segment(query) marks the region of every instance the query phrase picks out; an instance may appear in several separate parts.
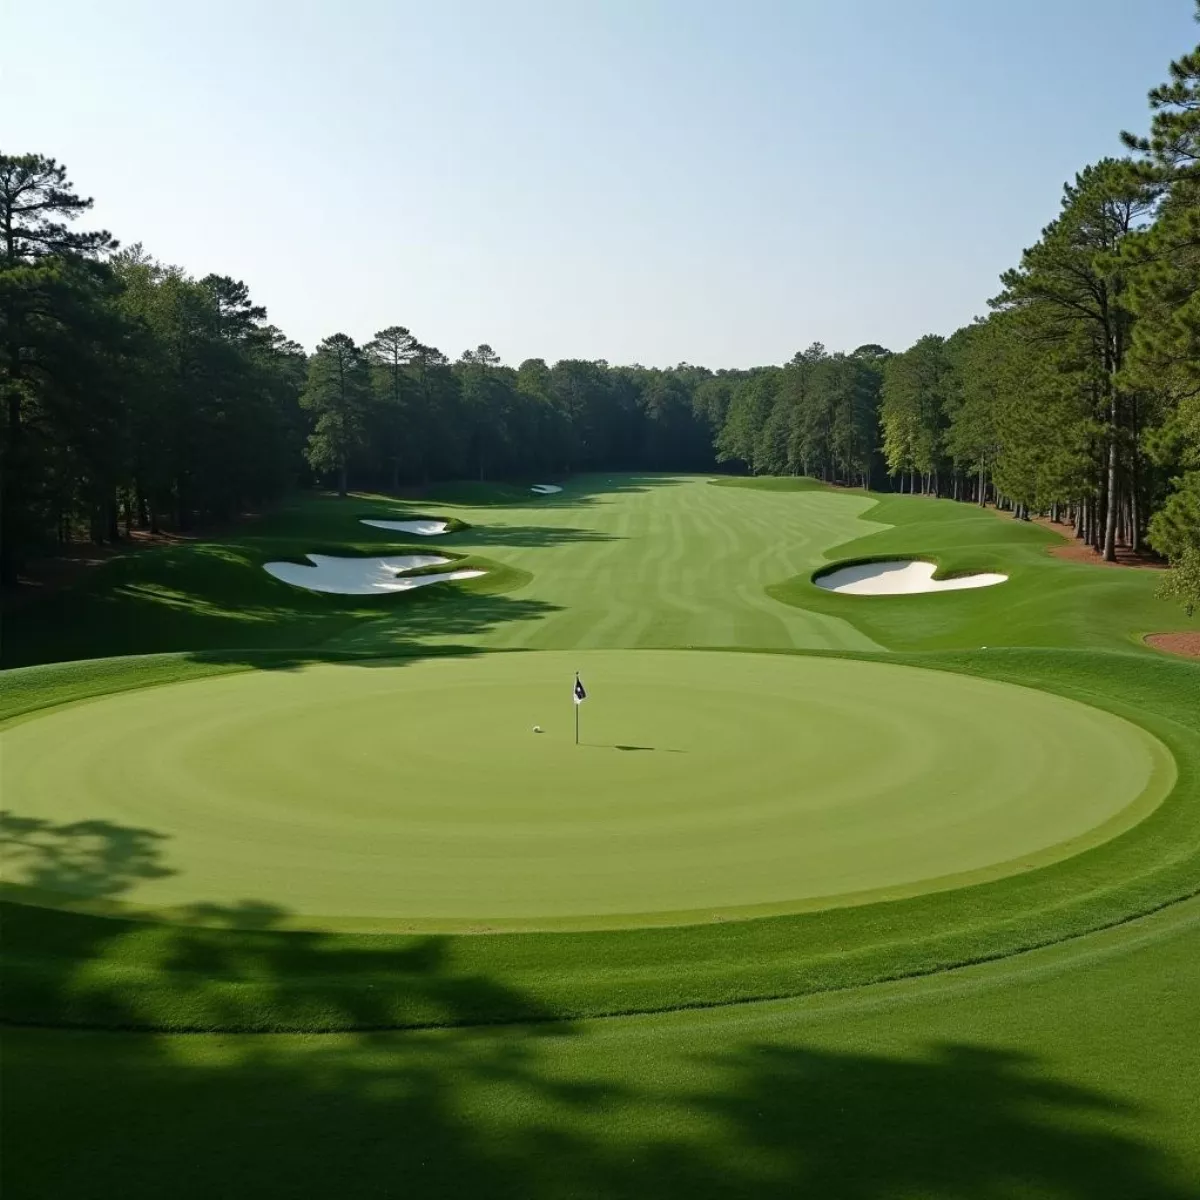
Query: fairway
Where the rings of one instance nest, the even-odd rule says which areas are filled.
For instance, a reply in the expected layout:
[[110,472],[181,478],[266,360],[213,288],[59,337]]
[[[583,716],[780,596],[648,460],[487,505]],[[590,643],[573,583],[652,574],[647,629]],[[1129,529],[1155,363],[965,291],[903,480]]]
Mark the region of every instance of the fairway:
[[[155,866],[129,882],[122,903],[203,920],[205,906],[259,905],[272,923],[311,928],[587,927],[709,919],[913,894],[1029,870],[1109,838],[1149,813],[1175,781],[1170,753],[1146,731],[1105,712],[1046,693],[976,678],[880,663],[808,656],[656,651],[584,651],[489,654],[261,672],[146,689],[61,708],[11,726],[1,735],[7,786],[21,800],[17,816],[79,826],[85,844],[88,821],[140,833],[156,847]],[[9,857],[7,879],[38,888],[43,903],[67,904],[95,899],[103,876],[50,871],[18,847]],[[569,685],[577,668],[591,690],[576,747]]]
[[[528,573],[532,581],[511,593],[513,617],[480,629],[470,641],[488,647],[515,649],[730,647],[878,650],[880,646],[842,617],[806,611],[771,598],[765,588],[822,565],[829,547],[883,528],[866,516],[875,503],[861,494],[818,491],[797,495],[712,486],[703,478],[674,476],[604,478],[584,475],[558,495],[536,498],[521,496],[501,506],[482,508],[454,503],[457,493],[429,501],[439,513],[467,522],[468,527],[439,540],[438,549],[483,556]],[[404,634],[403,613],[389,613],[328,643],[343,648],[380,650],[381,640]],[[461,632],[453,624],[427,631],[432,644],[461,641]]]

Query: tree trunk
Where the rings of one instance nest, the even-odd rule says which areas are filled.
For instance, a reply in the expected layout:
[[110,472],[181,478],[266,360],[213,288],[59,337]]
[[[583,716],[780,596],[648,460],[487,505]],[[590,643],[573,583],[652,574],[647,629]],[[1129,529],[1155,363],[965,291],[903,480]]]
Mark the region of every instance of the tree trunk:
[[1110,430],[1105,477],[1104,518],[1103,537],[1101,548],[1104,560],[1111,562],[1116,560],[1115,547],[1117,516],[1118,511],[1117,500],[1118,451],[1115,426],[1115,398],[1113,408],[1113,428]]
[[22,413],[18,382],[20,363],[20,350],[16,344],[10,342],[9,389],[7,412],[6,442],[0,480],[0,584],[12,585],[17,582],[20,559],[19,540],[20,536],[19,507],[18,465],[22,447]]
[[114,488],[106,498],[105,508],[106,526],[106,540],[111,543],[120,542],[119,517],[119,507],[117,494]]
[[1118,447],[1117,438],[1119,413],[1117,392],[1114,386],[1111,396],[1106,477],[1105,518],[1102,553],[1105,561],[1112,562],[1116,560],[1115,546],[1117,510]]
[[338,480],[338,496],[344,499],[348,494],[348,467],[344,458],[339,465]]

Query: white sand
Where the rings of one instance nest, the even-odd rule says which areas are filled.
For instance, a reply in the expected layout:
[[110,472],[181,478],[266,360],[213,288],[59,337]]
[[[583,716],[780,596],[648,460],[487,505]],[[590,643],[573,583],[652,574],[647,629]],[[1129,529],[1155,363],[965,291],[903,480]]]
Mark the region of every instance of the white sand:
[[443,534],[447,532],[447,522],[439,520],[419,520],[399,521],[363,519],[359,523],[377,528],[426,536]]
[[450,562],[446,557],[425,555],[396,556],[383,558],[352,558],[307,554],[312,566],[281,561],[263,564],[268,573],[286,583],[313,591],[349,595],[366,595],[405,591],[442,581],[473,578],[486,573],[478,568],[414,576],[402,576],[402,572]]
[[979,588],[1006,582],[1007,575],[995,573],[984,573],[938,580],[933,579],[936,569],[935,564],[925,561],[897,560],[860,564],[843,568],[818,577],[814,582],[820,587],[842,594],[865,595],[902,595]]
[[529,491],[543,495],[558,493],[563,490],[561,486],[545,484],[538,484],[532,486]]

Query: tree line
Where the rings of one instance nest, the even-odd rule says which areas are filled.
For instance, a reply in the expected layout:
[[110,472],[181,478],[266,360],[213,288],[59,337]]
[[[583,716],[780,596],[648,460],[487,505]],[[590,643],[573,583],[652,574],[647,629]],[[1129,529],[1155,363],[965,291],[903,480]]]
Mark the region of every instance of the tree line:
[[1104,557],[1149,545],[1172,561],[1171,586],[1187,601],[1200,602],[1200,53],[1200,47],[1171,64],[1169,81],[1151,91],[1148,135],[1122,134],[1130,155],[1087,166],[1064,190],[1061,210],[1003,279],[988,315],[945,337],[930,333],[899,354],[872,343],[842,354],[815,343],[781,366],[719,372],[686,364],[665,370],[595,361],[529,359],[512,369],[485,343],[452,360],[402,325],[388,326],[360,345],[343,332],[326,337],[310,355],[272,324],[241,281],[221,274],[195,278],[101,232],[75,228],[92,203],[77,194],[60,163],[38,155],[0,155],[0,384],[2,403],[0,574],[11,584],[24,561],[58,541],[114,541],[136,530],[187,529],[265,504],[298,484],[391,489],[440,479],[557,476],[585,470],[709,470],[719,463],[761,474],[803,474],[850,486],[918,492],[1064,519]]

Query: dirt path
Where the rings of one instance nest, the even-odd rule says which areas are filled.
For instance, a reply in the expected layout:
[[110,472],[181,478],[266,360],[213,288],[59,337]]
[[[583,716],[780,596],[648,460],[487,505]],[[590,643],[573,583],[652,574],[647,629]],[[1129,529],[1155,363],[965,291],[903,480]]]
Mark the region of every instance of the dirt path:
[[1161,651],[1181,656],[1200,659],[1200,632],[1177,632],[1152,634],[1145,636],[1145,643]]

